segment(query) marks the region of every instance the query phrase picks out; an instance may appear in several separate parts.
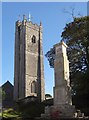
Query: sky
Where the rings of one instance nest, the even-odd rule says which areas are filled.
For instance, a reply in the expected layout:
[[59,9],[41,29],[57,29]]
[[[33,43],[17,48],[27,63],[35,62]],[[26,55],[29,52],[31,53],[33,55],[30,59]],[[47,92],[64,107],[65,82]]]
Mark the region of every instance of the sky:
[[[15,23],[18,19],[19,18],[18,16],[20,15],[20,20],[24,19],[23,18],[24,13],[28,19],[29,13],[32,15],[32,22],[35,23],[40,24],[40,20],[42,22],[43,28],[43,43],[44,61],[44,68],[45,86],[45,93],[47,93],[53,95],[54,77],[54,69],[52,68],[50,68],[47,58],[46,59],[45,55],[50,48],[52,48],[54,44],[59,43],[62,38],[61,39],[61,34],[66,24],[72,21],[72,17],[68,12],[70,12],[74,9],[74,16],[80,17],[78,16],[83,16],[87,15],[87,3],[85,2],[45,2],[33,2],[35,3],[29,2],[12,2],[14,3],[8,2],[3,2],[2,5],[2,83],[0,80],[0,85],[4,83],[8,80],[13,84],[14,82],[14,52],[15,34]],[[69,11],[67,12],[65,11]],[[78,15],[79,14],[81,15]]]

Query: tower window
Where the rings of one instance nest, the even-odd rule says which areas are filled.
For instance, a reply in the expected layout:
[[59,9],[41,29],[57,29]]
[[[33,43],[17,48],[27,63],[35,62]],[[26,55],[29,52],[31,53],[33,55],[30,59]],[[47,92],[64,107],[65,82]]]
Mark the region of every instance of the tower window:
[[33,34],[32,41],[32,43],[36,43],[36,38]]
[[37,82],[35,81],[34,80],[31,84],[31,93],[36,93],[37,91]]

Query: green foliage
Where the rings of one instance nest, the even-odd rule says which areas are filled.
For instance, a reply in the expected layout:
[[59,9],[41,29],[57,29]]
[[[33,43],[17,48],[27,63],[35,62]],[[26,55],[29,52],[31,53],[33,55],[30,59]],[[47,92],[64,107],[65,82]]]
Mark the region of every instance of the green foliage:
[[21,103],[21,101],[18,105],[18,112],[19,110],[22,114],[22,117],[25,118],[33,118],[38,117],[42,114],[40,113],[44,113],[44,108],[45,108],[44,104],[37,101],[31,101],[27,103]]
[[5,92],[0,86],[0,103],[2,103],[2,100],[6,99],[5,98]]
[[51,68],[54,68],[54,64],[55,54],[55,48],[51,48],[45,55],[47,58],[49,62],[49,64]]
[[68,24],[66,24],[66,25],[63,32],[62,33],[62,40],[65,41],[68,46],[68,55],[70,63],[70,69],[71,79],[71,83],[73,90],[74,93],[77,94],[88,94],[89,88],[88,89],[89,81],[88,83],[89,79],[89,16],[84,16],[86,17],[75,18],[74,21]]
[[0,113],[0,117],[3,116],[3,118],[16,118],[21,116],[21,113],[19,113],[13,109],[11,108],[9,108],[5,110],[4,109],[3,113]]
[[[18,103],[18,112],[19,110],[22,114],[22,118],[27,119],[25,120],[30,119],[34,119],[36,117],[40,117],[42,113],[44,113],[45,108],[46,106],[50,106],[53,105],[53,99],[48,99],[50,100],[46,100],[42,102],[36,101],[38,100],[34,101],[30,101],[26,103],[24,102],[19,101],[21,102]],[[49,94],[48,93],[48,95],[49,95]]]

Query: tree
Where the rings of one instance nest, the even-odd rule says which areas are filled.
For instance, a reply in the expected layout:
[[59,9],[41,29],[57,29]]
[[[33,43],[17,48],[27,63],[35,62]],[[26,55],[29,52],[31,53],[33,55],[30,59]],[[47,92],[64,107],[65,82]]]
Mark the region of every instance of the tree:
[[51,68],[54,68],[54,64],[55,54],[55,48],[51,48],[45,55],[47,58],[49,62],[49,64]]
[[45,99],[48,99],[53,97],[49,94],[45,94]]
[[63,41],[65,41],[68,46],[68,55],[70,63],[70,71],[71,79],[71,83],[73,90],[74,93],[79,94],[88,94],[89,89],[88,84],[89,86],[89,16],[84,16],[86,17],[74,18],[74,21],[70,23],[65,25],[64,31],[63,31],[61,36]]

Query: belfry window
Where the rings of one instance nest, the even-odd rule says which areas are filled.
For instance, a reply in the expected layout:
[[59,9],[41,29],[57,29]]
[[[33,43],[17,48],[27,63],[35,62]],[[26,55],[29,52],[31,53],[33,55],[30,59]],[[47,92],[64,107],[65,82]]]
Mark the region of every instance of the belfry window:
[[31,84],[31,93],[36,93],[37,91],[37,82],[35,81],[34,80]]
[[34,34],[32,38],[32,43],[36,43],[36,38]]

